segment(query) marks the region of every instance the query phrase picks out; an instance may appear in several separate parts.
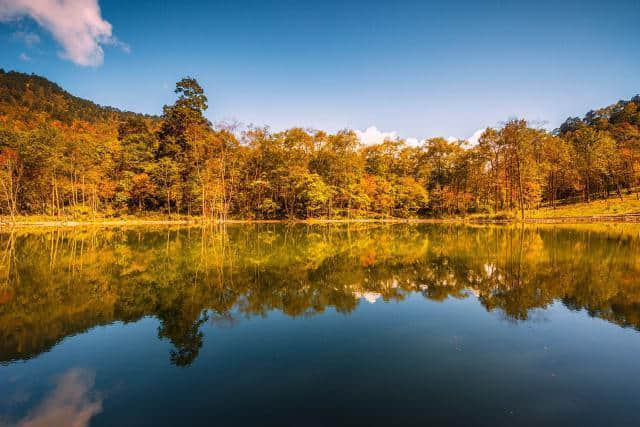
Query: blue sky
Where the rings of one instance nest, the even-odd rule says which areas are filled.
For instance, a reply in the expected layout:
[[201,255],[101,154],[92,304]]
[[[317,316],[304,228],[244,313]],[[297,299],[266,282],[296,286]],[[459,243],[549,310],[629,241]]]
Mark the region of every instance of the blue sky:
[[119,108],[148,113],[160,113],[162,105],[173,101],[172,87],[182,75],[196,76],[210,98],[208,117],[214,121],[232,119],[279,129],[301,125],[328,130],[377,128],[409,139],[438,136],[467,138],[477,130],[516,116],[547,123],[548,128],[555,127],[565,119],[640,93],[640,0],[614,1],[330,1],[157,1],[75,0],[0,0],[0,67],[44,75],[76,95]]

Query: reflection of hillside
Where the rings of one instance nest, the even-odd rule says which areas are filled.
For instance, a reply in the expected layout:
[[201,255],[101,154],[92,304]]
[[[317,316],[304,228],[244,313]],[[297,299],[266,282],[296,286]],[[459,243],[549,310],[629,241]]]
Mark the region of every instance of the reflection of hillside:
[[526,228],[472,228],[456,226],[411,225],[377,226],[288,226],[272,225],[231,226],[224,230],[209,229],[89,231],[71,230],[0,236],[0,360],[7,361],[32,357],[56,344],[62,338],[114,320],[133,321],[151,314],[161,321],[158,337],[173,342],[172,362],[185,365],[195,358],[202,343],[201,324],[211,318],[228,318],[232,309],[244,315],[262,315],[274,309],[292,316],[311,315],[332,307],[345,314],[355,310],[361,297],[372,301],[404,298],[409,292],[418,292],[430,299],[464,298],[474,293],[488,310],[500,309],[513,319],[526,319],[530,309],[542,308],[559,299],[571,309],[587,309],[590,314],[624,326],[640,327],[640,243],[637,230],[623,233],[591,231],[587,229]]

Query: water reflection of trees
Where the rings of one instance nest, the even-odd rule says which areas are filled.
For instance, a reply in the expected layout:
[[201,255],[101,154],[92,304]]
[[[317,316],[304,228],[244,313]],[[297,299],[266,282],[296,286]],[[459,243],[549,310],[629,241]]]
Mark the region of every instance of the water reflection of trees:
[[232,315],[255,316],[277,310],[292,316],[313,315],[331,307],[344,314],[355,310],[362,295],[398,300],[415,291],[430,299],[464,298],[473,293],[488,310],[501,309],[510,319],[525,320],[532,309],[543,308],[558,300],[571,309],[586,309],[590,315],[640,330],[640,229],[631,227],[604,231],[588,228],[516,228],[415,225],[375,226],[287,226],[270,224],[250,226],[230,226],[225,229],[194,228],[161,230],[56,230],[34,233],[0,234],[0,361],[29,358],[53,346],[63,337],[118,320],[129,322],[151,314],[160,320],[158,336],[172,342],[171,362],[186,366],[196,358],[204,337],[200,329],[208,317],[230,319]]

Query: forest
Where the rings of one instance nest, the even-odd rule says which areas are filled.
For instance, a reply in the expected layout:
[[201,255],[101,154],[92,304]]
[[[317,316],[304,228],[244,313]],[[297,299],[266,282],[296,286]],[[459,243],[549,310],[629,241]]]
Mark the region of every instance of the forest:
[[637,193],[640,185],[640,96],[589,112],[582,118],[569,118],[553,133],[514,117],[495,127],[487,127],[476,145],[434,136],[414,147],[399,139],[364,146],[351,129],[333,133],[297,127],[275,133],[267,127],[243,126],[233,123],[211,123],[205,116],[209,101],[195,78],[185,77],[175,84],[176,103],[164,106],[161,117],[122,111],[73,96],[45,78],[0,69],[0,214],[11,217],[33,215],[82,219],[131,215],[200,216],[213,220],[244,219],[420,218],[509,213],[524,218],[526,210],[554,206],[567,200],[591,200]]

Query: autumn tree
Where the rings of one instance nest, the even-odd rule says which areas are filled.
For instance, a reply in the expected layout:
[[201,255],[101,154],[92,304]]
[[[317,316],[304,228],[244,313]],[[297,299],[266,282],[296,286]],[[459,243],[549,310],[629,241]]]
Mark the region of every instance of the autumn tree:
[[[198,194],[193,187],[194,169],[199,163],[199,155],[198,145],[203,143],[206,139],[206,135],[210,130],[210,124],[203,114],[208,107],[206,97],[202,88],[194,78],[186,77],[176,83],[175,93],[179,96],[174,104],[163,108],[162,122],[157,135],[159,142],[157,156],[159,160],[165,158],[170,159],[179,176],[178,195],[176,199],[178,212],[185,208],[190,215],[194,200]],[[164,166],[168,166],[167,161]]]
[[3,197],[7,205],[7,208],[13,218],[18,212],[18,196],[21,189],[21,181],[24,170],[22,162],[17,152],[9,148],[3,148],[0,152],[0,188]]

